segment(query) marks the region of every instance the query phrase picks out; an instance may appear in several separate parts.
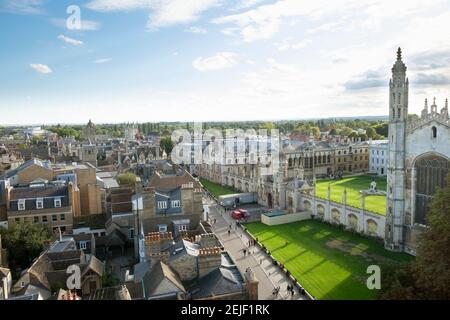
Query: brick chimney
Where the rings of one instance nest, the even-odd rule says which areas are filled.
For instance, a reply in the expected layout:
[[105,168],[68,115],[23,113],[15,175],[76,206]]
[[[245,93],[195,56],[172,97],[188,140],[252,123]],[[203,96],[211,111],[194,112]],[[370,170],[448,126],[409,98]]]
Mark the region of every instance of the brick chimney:
[[148,234],[145,238],[145,250],[146,260],[150,260],[151,258],[155,259],[159,259],[163,261],[167,260],[169,256],[169,252],[165,251],[170,245],[173,241],[173,237],[171,232],[159,233],[161,232],[153,232]]
[[221,266],[222,259],[221,254],[222,250],[218,247],[212,247],[206,248],[199,249],[198,260],[198,275],[200,279],[205,276],[211,272],[217,269]]

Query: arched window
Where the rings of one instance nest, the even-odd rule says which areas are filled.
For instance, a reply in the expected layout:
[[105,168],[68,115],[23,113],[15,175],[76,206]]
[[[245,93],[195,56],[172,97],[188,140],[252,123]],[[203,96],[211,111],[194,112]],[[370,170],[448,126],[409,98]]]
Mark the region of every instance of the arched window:
[[395,108],[392,109],[393,117],[394,119],[395,117]]
[[402,109],[398,108],[398,117],[400,120],[401,116],[401,110]]
[[432,128],[432,138],[436,138],[437,136],[437,129],[434,125]]

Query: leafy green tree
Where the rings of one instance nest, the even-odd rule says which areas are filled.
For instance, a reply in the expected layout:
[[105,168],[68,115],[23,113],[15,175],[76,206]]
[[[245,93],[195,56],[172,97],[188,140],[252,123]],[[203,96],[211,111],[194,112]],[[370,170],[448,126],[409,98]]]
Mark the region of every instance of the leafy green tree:
[[7,249],[11,269],[21,268],[22,269],[29,267],[32,262],[43,250],[45,246],[52,240],[52,236],[49,232],[47,228],[39,224],[23,223],[18,223],[6,230],[1,228],[0,229],[0,233],[2,237],[3,246]]
[[120,186],[121,185],[132,185],[136,183],[137,176],[132,173],[124,173],[117,176],[117,180]]
[[368,138],[370,138],[374,139],[376,135],[377,134],[375,129],[372,127],[367,127],[366,130],[366,134]]
[[427,227],[419,237],[416,260],[410,264],[405,266],[397,266],[390,270],[385,270],[382,274],[388,275],[382,284],[382,291],[381,298],[386,299],[433,299],[450,300],[450,173],[447,177],[447,187],[438,189],[433,198],[430,211],[427,215]]
[[166,136],[166,137],[161,138],[160,143],[160,147],[165,151],[167,155],[171,155],[170,154],[174,146],[174,144],[170,136]]

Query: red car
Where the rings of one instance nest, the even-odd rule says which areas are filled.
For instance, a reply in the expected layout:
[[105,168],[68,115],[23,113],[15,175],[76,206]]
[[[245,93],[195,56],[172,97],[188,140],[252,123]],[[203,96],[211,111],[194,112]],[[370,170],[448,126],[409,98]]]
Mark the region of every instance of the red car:
[[248,211],[243,209],[238,209],[240,210],[236,210],[231,213],[232,218],[236,220],[240,220],[246,218],[248,215]]

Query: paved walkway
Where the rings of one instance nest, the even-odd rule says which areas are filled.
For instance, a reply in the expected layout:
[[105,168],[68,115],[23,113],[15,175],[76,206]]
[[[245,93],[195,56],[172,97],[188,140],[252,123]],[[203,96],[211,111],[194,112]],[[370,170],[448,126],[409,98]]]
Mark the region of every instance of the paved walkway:
[[[209,216],[210,220],[216,219],[216,224],[211,223],[215,233],[226,249],[232,256],[241,272],[250,266],[254,272],[259,282],[259,300],[285,299],[302,300],[307,299],[307,296],[299,295],[296,289],[295,294],[292,298],[291,295],[287,290],[287,285],[293,283],[278,267],[273,265],[271,260],[257,245],[250,248],[251,254],[243,255],[243,249],[249,250],[248,245],[249,238],[241,228],[235,226],[235,221],[227,214],[222,214],[220,208],[215,201],[205,197],[203,202],[209,205]],[[280,286],[280,292],[276,298],[273,294],[273,289]],[[228,230],[230,225],[232,226],[230,235],[228,235]]]

